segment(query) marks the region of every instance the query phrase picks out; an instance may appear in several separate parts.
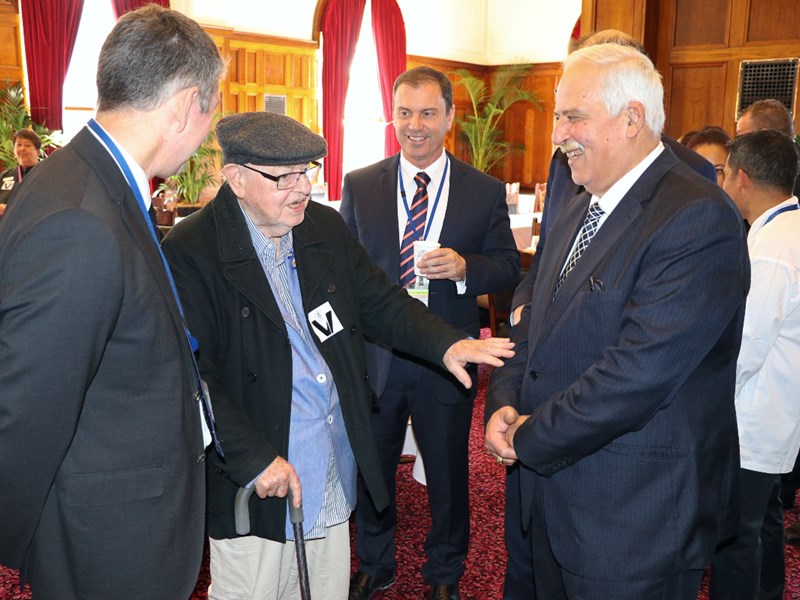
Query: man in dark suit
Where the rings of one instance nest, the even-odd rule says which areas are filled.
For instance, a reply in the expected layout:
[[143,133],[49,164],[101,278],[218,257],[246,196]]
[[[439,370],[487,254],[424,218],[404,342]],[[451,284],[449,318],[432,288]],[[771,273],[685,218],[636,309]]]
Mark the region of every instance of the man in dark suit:
[[26,177],[0,227],[0,499],[0,563],[21,569],[22,581],[29,580],[34,598],[96,600],[123,599],[186,599],[196,584],[203,549],[205,445],[198,399],[200,384],[180,310],[147,213],[150,177],[175,174],[210,130],[224,64],[211,37],[186,16],[153,5],[120,18],[101,50],[97,75],[98,109],[96,119]]
[[[524,306],[530,302],[548,236],[562,209],[568,202],[584,191],[583,186],[574,182],[566,155],[560,149],[556,149],[550,163],[539,237],[535,253],[524,277],[515,290],[512,298],[510,320],[512,337],[526,333],[513,326],[519,323]],[[525,532],[514,526],[514,515],[518,512],[519,484],[518,465],[509,466],[506,484],[506,500],[507,504],[505,538],[509,561],[504,588],[504,599],[509,600],[530,600],[535,594],[533,574],[529,571],[530,559],[530,541]],[[677,158],[710,181],[716,182],[715,168],[709,161],[684,145],[662,133],[661,141],[674,152]],[[633,37],[619,30],[610,29],[597,32],[580,41],[572,51],[585,47],[606,43],[616,43],[633,48],[646,55],[644,47]]]
[[[432,311],[454,326],[478,338],[480,325],[476,296],[512,286],[519,272],[519,257],[510,228],[503,183],[463,163],[444,150],[444,139],[453,122],[452,86],[445,75],[424,66],[403,73],[395,82],[393,104],[395,130],[402,153],[348,174],[344,179],[341,213],[349,228],[392,281],[404,282],[403,277],[414,266],[409,262],[401,265],[409,220],[416,223],[415,206],[424,193],[428,213],[419,218],[418,232],[423,240],[436,241],[442,246],[425,254],[416,264],[422,276],[409,286],[411,293],[423,297]],[[351,583],[351,600],[365,600],[393,582],[396,565],[394,536],[396,517],[394,498],[396,471],[409,415],[420,452],[424,459],[433,522],[424,547],[428,558],[421,571],[435,599],[459,598],[458,583],[463,573],[469,537],[468,476],[468,440],[474,390],[465,393],[447,373],[376,345],[369,347],[370,380],[380,405],[372,420],[386,482],[393,503],[382,513],[374,510],[362,485],[356,510],[357,548],[361,568]],[[413,182],[423,177],[429,178],[426,185]]]
[[664,120],[662,83],[651,62],[639,52],[613,43],[581,49],[567,59],[556,99],[554,141],[568,157],[574,181],[587,191],[566,204],[554,225],[540,267],[529,310],[523,310],[517,357],[492,375],[487,401],[487,447],[500,462],[520,465],[520,524],[530,531],[537,594],[542,598],[695,599],[702,574],[718,542],[732,532],[735,520],[728,510],[737,487],[738,449],[733,398],[735,374],[749,274],[742,221],[734,205],[717,186],[695,174],[659,141]]

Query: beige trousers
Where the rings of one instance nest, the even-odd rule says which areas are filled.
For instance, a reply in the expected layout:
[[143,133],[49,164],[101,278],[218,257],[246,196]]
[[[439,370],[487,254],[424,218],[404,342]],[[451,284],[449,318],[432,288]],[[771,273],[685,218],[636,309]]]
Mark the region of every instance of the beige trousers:
[[[208,592],[208,600],[300,600],[300,589],[294,542],[288,542],[284,544],[252,536],[231,539],[210,539],[210,560],[211,582]],[[348,595],[350,572],[350,543],[348,521],[326,529],[326,538],[310,540],[305,542],[312,600],[346,600]]]

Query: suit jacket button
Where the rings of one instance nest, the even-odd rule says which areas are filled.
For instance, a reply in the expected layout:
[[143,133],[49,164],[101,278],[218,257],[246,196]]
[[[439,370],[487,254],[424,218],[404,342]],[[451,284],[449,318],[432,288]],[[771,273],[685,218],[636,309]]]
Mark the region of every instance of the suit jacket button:
[[247,374],[247,380],[252,383],[257,381],[258,378],[256,374],[252,372],[251,372]]
[[539,375],[537,371],[533,370],[529,373],[531,379],[535,381],[536,380],[537,380]]
[[330,284],[329,284],[327,288],[327,292],[331,294],[336,292],[336,285],[332,283]]
[[206,458],[206,453],[204,452],[198,456],[197,463],[200,464],[204,462]]
[[357,328],[354,326],[352,326],[349,331],[353,335],[355,335],[357,331]]
[[247,317],[250,315],[250,311],[249,307],[244,307],[243,309],[242,307],[241,313],[242,317]]

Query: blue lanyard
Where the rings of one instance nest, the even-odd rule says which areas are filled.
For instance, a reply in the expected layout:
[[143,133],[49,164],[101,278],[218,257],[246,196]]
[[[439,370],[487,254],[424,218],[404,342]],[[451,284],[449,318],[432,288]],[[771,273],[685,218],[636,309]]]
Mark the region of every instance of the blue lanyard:
[[[190,333],[186,324],[182,307],[172,275],[165,257],[159,243],[142,196],[141,191],[129,166],[119,149],[108,134],[94,119],[90,119],[88,125],[103,141],[118,163],[127,181],[133,192],[141,211],[148,229],[157,248],[169,280],[170,285],[182,319],[185,332],[193,353],[197,350],[198,342]],[[198,371],[198,380],[200,379]]]
[[792,205],[788,205],[778,210],[771,214],[765,222],[764,226],[780,214],[789,211],[798,210],[800,207],[797,203]]
[[182,306],[172,274],[159,242],[139,187],[128,163],[115,143],[108,134],[94,119],[90,119],[87,126],[102,140],[119,165],[134,195],[141,210],[144,220],[159,253],[171,287],[175,301],[179,311],[185,335],[191,351],[191,356],[198,387],[195,393],[196,400],[202,403],[203,412],[215,446],[221,458],[225,458],[218,440],[214,423],[213,414],[205,396],[199,368],[193,356],[198,347],[198,342],[189,332]]
[[[425,240],[428,234],[436,212],[443,188],[444,182],[447,176],[449,164],[449,157],[446,161],[445,168],[441,179],[440,184],[434,203],[432,210],[428,214],[426,226],[421,240]],[[404,206],[407,215],[408,221],[411,221],[411,215],[407,200],[400,163],[398,161],[398,178],[400,187],[400,191]]]

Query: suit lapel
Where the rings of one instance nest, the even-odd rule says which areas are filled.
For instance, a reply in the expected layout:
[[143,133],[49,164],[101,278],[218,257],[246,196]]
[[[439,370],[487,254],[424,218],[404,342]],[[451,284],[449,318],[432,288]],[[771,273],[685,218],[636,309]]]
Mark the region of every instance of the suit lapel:
[[382,267],[391,281],[399,282],[399,259],[400,253],[398,211],[397,202],[399,153],[383,163],[382,170],[378,175],[377,186],[377,192],[375,196],[375,215],[367,222],[377,225],[375,232],[379,237],[380,243],[372,244],[364,244],[378,252],[373,258],[374,262]]
[[581,226],[586,213],[591,195],[585,192],[569,200],[560,212],[550,231],[540,265],[532,299],[531,308],[529,339],[530,346],[533,347],[544,330],[544,324],[552,311],[553,295],[557,281],[578,230]]
[[220,259],[223,264],[223,272],[226,278],[236,290],[246,297],[249,301],[280,329],[285,331],[285,323],[261,264],[254,250],[247,225],[238,204],[238,200],[228,186],[224,185],[211,205],[219,244]]
[[447,206],[440,235],[438,240],[443,247],[452,247],[456,232],[465,230],[462,222],[465,217],[464,199],[470,196],[465,177],[466,171],[465,165],[448,152],[447,157],[450,164],[449,175],[449,193],[447,199]]
[[573,231],[570,237],[558,236],[555,255],[548,254],[553,237],[547,239],[548,252],[544,253],[540,276],[544,275],[542,269],[546,268],[546,286],[537,285],[534,290],[534,312],[538,309],[540,313],[535,331],[533,327],[535,316],[531,315],[531,335],[536,335],[537,339],[542,332],[550,331],[566,307],[580,290],[587,288],[589,278],[593,276],[601,262],[613,252],[621,238],[635,226],[635,221],[641,216],[664,175],[678,164],[678,160],[669,148],[665,148],[625,195],[594,236],[589,246],[554,296],[555,284],[572,245],[573,240],[585,217],[591,195],[585,192],[569,203],[557,221],[552,231]]
[[183,319],[164,266],[161,255],[151,232],[150,226],[140,208],[134,194],[116,163],[102,145],[86,127],[74,139],[76,151],[93,166],[94,170],[108,192],[110,200],[118,204],[122,221],[142,253],[172,317],[182,336],[184,331]]

